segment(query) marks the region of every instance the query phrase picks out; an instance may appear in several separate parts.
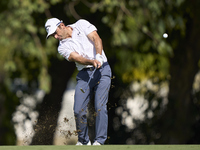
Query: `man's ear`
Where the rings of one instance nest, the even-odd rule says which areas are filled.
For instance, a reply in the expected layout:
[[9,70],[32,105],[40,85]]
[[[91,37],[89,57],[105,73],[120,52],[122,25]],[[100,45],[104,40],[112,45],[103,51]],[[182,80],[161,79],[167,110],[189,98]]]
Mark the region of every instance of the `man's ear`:
[[65,24],[63,23],[62,23],[59,25],[63,27],[64,26],[65,28]]

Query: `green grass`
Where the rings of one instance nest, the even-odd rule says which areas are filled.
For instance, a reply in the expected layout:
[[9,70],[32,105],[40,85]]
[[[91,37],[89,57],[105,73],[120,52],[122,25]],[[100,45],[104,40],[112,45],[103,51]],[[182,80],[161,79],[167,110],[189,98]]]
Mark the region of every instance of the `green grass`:
[[200,145],[112,145],[94,146],[76,146],[69,145],[65,146],[0,146],[0,150],[200,150]]

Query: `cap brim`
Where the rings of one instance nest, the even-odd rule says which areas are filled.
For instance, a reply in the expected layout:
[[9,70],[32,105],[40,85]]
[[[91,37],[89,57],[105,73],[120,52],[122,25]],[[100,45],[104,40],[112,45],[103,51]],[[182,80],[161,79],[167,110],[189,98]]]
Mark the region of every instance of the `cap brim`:
[[50,35],[51,35],[53,34],[49,34],[46,36],[46,39],[48,39]]
[[56,27],[52,29],[51,27],[51,31],[49,31],[48,35],[46,37],[47,40],[51,34],[52,35],[56,30],[57,29],[57,25]]

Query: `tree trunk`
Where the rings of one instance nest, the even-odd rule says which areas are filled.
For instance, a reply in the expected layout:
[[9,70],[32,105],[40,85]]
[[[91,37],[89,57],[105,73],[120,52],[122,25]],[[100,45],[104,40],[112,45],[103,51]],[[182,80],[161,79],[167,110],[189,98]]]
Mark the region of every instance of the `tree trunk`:
[[66,86],[74,71],[75,67],[74,63],[70,63],[65,60],[64,61],[54,60],[53,59],[52,64],[52,65],[49,72],[51,76],[52,80],[52,87],[50,93],[45,96],[39,110],[39,116],[37,124],[35,127],[35,134],[32,140],[31,146],[32,145],[53,145],[54,133],[57,125],[57,121],[61,107],[61,105],[63,94],[66,89]]
[[[162,118],[163,120],[160,130],[162,134],[160,143],[164,142],[170,144],[186,144],[193,135],[192,128],[193,123],[194,125],[195,119],[195,114],[194,112],[196,108],[194,107],[193,102],[192,93],[194,78],[198,71],[199,70],[198,63],[200,56],[200,49],[199,51],[200,44],[200,40],[199,36],[200,30],[200,25],[199,16],[195,15],[200,13],[198,7],[193,7],[194,6],[199,6],[199,2],[197,0],[192,2],[194,3],[187,4],[193,6],[189,8],[191,8],[193,16],[188,16],[188,20],[186,28],[186,38],[182,40],[174,51],[174,57],[170,61],[171,66],[170,67],[170,73],[171,77],[168,97],[169,101],[167,110]],[[171,36],[176,36],[175,34]]]

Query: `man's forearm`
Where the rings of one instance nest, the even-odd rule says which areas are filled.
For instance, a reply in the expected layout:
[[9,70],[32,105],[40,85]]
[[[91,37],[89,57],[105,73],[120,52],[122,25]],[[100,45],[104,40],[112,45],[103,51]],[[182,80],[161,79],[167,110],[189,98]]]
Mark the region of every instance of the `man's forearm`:
[[101,56],[102,54],[103,46],[102,41],[97,32],[95,31],[94,31],[88,35],[88,37],[94,44],[96,50],[96,54],[98,54],[98,52]]
[[96,51],[96,55],[97,54],[99,53],[101,56],[102,54],[103,47],[101,38],[97,38],[99,39],[95,39],[94,42],[95,47]]
[[95,67],[100,68],[101,67],[101,63],[97,60],[96,59],[92,60],[82,57],[82,56],[75,52],[72,52],[69,57],[68,60],[70,61],[77,62],[84,65],[93,65]]
[[70,61],[77,62],[84,65],[93,65],[93,61],[95,60],[91,60],[83,57],[77,53],[76,52],[72,52],[69,57],[68,60]]

